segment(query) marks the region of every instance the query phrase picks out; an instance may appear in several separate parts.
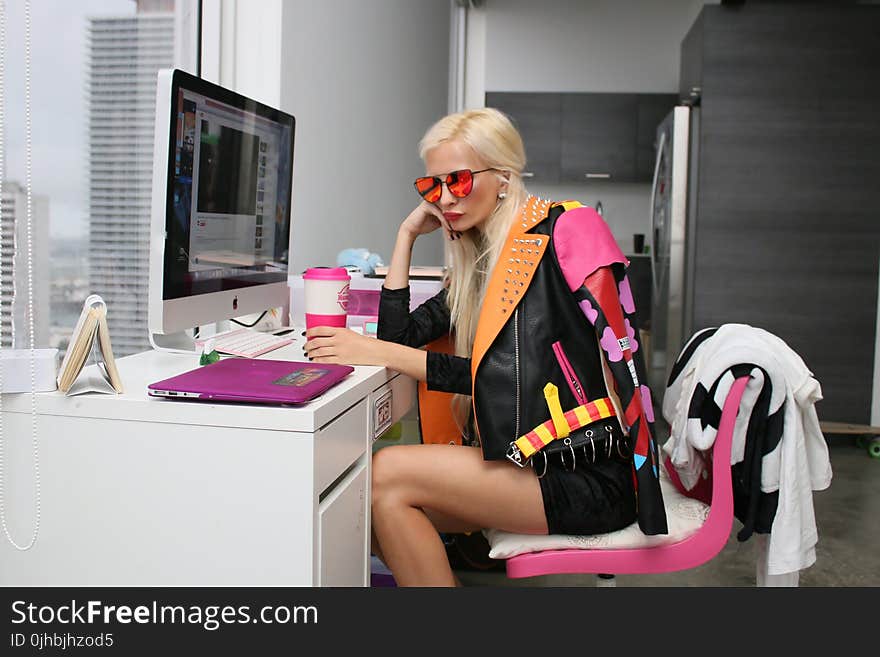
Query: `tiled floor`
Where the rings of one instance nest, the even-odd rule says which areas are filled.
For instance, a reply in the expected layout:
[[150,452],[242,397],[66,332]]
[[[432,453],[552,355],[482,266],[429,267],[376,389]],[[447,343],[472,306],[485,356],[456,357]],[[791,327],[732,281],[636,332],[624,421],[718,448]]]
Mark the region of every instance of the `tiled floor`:
[[[852,437],[830,437],[830,451],[833,473],[832,485],[827,490],[814,493],[815,514],[819,533],[816,564],[800,573],[800,587],[821,587],[880,586],[880,500],[880,460],[870,458],[864,449],[857,448]],[[710,562],[690,571],[657,575],[639,575],[617,576],[617,586],[715,586],[754,586],[756,553],[754,539],[739,544],[735,536],[741,525],[735,521],[731,537],[724,549]],[[511,580],[502,572],[457,571],[459,578],[465,586],[595,586],[596,578],[592,575],[559,575]]]

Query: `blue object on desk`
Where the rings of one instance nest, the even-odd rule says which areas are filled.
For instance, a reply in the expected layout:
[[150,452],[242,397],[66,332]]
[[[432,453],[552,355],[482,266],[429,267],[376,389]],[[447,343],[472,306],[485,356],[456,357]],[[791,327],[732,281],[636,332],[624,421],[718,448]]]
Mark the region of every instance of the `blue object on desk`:
[[375,318],[364,321],[363,328],[363,335],[376,336],[377,332],[378,319]]
[[337,265],[342,267],[351,266],[357,266],[363,273],[368,275],[373,274],[376,266],[380,266],[384,264],[381,258],[378,254],[371,252],[364,248],[346,248],[339,252],[337,256]]

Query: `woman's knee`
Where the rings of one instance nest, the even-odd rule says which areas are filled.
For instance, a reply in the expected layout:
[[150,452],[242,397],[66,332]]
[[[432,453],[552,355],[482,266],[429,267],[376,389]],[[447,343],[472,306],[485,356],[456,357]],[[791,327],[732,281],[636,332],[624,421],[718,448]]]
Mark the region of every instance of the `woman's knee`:
[[401,446],[389,446],[378,450],[372,457],[372,475],[371,496],[373,505],[388,501],[400,487],[401,481],[401,473],[406,472],[406,450]]

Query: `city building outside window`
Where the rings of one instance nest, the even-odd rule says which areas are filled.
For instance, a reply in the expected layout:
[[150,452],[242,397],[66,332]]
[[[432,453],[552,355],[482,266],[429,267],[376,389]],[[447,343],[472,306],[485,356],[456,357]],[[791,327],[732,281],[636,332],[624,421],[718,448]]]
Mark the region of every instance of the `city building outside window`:
[[[148,261],[154,125],[157,70],[179,65],[174,35],[181,21],[175,19],[175,0],[79,0],[72,2],[30,0],[31,33],[32,219],[35,346],[65,348],[87,295],[100,294],[108,304],[108,322],[115,355],[122,356],[149,348],[147,329]],[[26,215],[25,100],[25,0],[2,0],[5,9],[4,152],[2,178],[2,346],[29,347],[28,325],[24,318],[27,286],[24,243]],[[193,0],[176,0],[192,7],[199,4]],[[19,255],[13,258],[16,243]]]

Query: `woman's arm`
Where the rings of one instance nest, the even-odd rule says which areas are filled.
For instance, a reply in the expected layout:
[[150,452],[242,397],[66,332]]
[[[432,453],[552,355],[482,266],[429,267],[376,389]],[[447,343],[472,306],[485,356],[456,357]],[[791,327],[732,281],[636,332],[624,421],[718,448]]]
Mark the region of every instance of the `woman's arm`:
[[427,351],[394,343],[376,340],[380,357],[386,367],[412,377],[420,381],[427,381]]
[[429,389],[468,395],[472,394],[470,367],[470,359],[442,353],[428,351],[361,335],[345,328],[337,327],[315,327],[307,331],[308,340],[303,349],[310,360],[320,363],[384,366],[422,381],[426,381]]
[[426,381],[426,367],[427,351],[362,335],[346,328],[321,326],[310,329],[306,332],[307,340],[304,350],[309,360],[322,363],[384,366],[422,381]]
[[394,290],[407,287],[409,283],[409,272],[412,250],[417,235],[413,234],[404,221],[399,229],[388,272],[385,278],[384,287]]
[[445,335],[450,332],[450,313],[446,300],[446,289],[441,291],[410,312],[410,292],[408,287],[395,290],[382,289],[379,304],[377,338],[413,347],[422,347]]
[[409,273],[412,249],[417,236],[430,233],[443,226],[451,238],[452,232],[439,210],[433,204],[423,201],[407,216],[400,226],[384,286],[390,290],[408,287]]
[[[401,224],[381,295],[380,304],[378,339],[367,337],[344,328],[316,327],[308,331],[304,352],[310,359],[318,362],[383,366],[400,372],[422,381],[427,381],[427,351],[417,348],[449,332],[449,312],[445,302],[445,290],[426,302],[409,314],[409,272],[412,248],[417,237],[434,231],[441,226],[449,230],[438,210],[432,205],[422,201]],[[466,367],[459,363],[451,365],[451,359],[466,361],[457,357],[442,355],[441,366],[435,369],[446,375],[451,368],[457,375],[448,377],[458,389],[464,387],[461,373]],[[441,376],[436,384],[445,386],[447,376]]]

